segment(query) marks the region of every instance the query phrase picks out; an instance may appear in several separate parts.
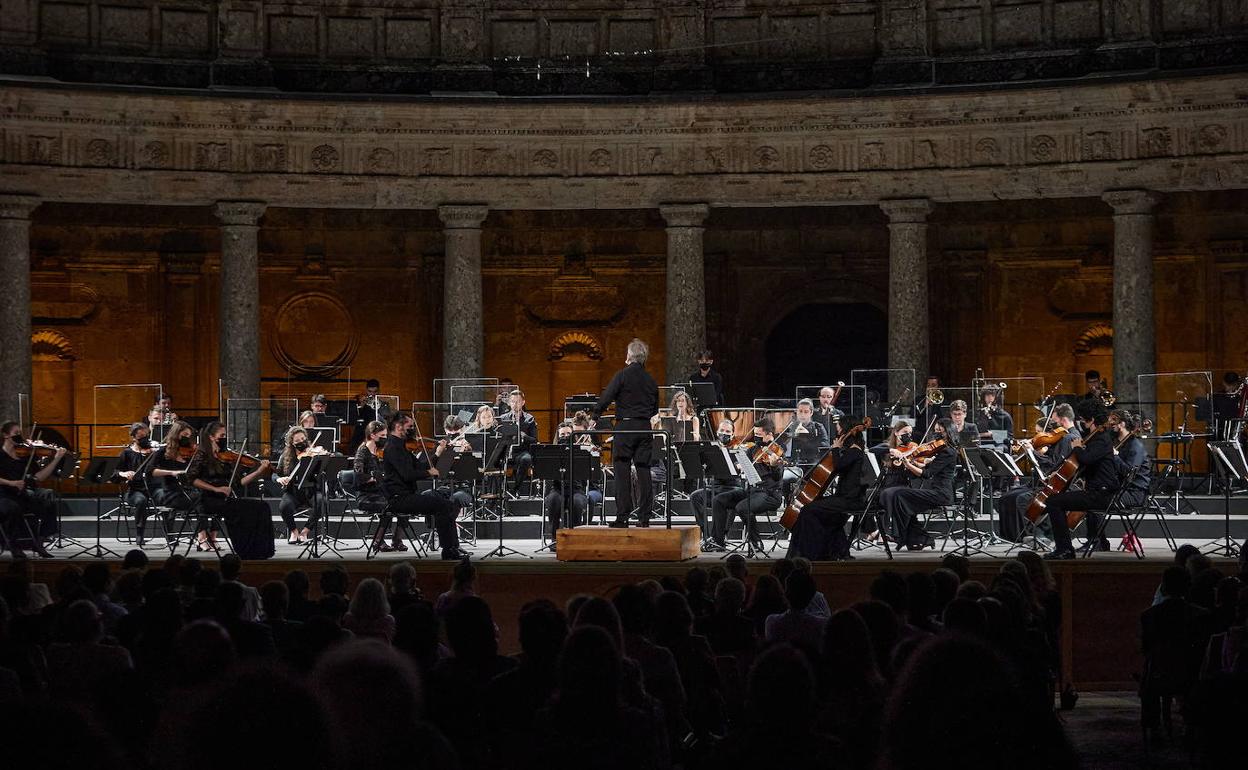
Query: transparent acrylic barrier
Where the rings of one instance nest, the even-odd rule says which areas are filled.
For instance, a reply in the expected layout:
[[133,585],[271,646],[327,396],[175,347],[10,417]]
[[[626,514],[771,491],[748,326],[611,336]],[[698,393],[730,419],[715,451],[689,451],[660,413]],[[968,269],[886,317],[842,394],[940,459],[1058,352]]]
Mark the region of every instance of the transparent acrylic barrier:
[[410,411],[422,436],[433,438],[445,435],[442,421],[438,420],[439,415],[453,414],[450,403],[428,402],[411,402]]
[[507,398],[511,391],[515,389],[515,385],[489,385],[470,384],[466,385],[454,385],[449,388],[451,413],[458,414],[467,411],[472,413],[474,422],[482,412],[482,407],[488,406],[492,409],[496,420],[504,412],[509,410]]
[[[463,405],[474,411],[476,406],[483,404],[489,404],[497,408],[500,389],[499,378],[436,378],[433,383],[433,399],[430,403],[436,408],[441,407],[434,415],[434,421],[440,427],[448,415],[457,412],[457,406]],[[505,389],[510,390],[515,385],[507,385]],[[473,387],[481,389],[474,391]]]
[[717,430],[719,424],[726,420],[732,423],[733,427],[734,438],[741,439],[752,435],[752,429],[754,421],[766,411],[750,407],[718,407],[706,410],[705,414],[712,429]]
[[[826,389],[830,390],[828,394],[831,400],[831,405],[845,413],[851,413],[853,409],[853,402],[855,389],[844,383],[829,385],[800,385],[795,388],[794,404],[804,398],[811,400],[816,410],[822,406],[821,393]],[[860,389],[864,394],[866,389]]]
[[277,398],[259,399],[229,399],[226,404],[225,421],[229,446],[234,449],[240,448],[245,440],[248,453],[266,457],[282,451],[286,432],[295,424],[298,416],[298,403],[295,399]]
[[[24,435],[29,435],[30,429],[33,423],[33,413],[30,394],[26,393],[19,393],[16,400],[17,410],[14,416],[22,429]],[[7,415],[2,419],[8,419]]]
[[1088,390],[1084,372],[1042,371],[1040,372],[1023,372],[1020,376],[1024,378],[1042,380],[1044,392],[1038,400],[1043,401],[1047,398],[1046,404],[1068,403],[1072,404],[1082,399]]
[[563,411],[563,419],[571,419],[577,411],[581,411],[590,412],[597,405],[598,394],[592,393],[583,393],[566,396],[564,400]]
[[[109,384],[93,386],[92,424],[93,428],[93,453],[119,451],[130,443],[129,428],[133,423],[145,421],[153,405],[157,404],[165,390],[160,383],[143,383],[139,384]],[[151,439],[159,443],[164,440],[164,433],[173,418],[167,416],[160,425],[153,426]]]
[[[1181,459],[1191,464],[1190,470],[1204,469],[1207,452],[1203,447],[1217,426],[1211,424],[1210,399],[1213,392],[1213,376],[1210,370],[1185,372],[1151,373],[1137,376],[1139,407],[1137,411],[1152,422],[1151,428],[1141,433],[1156,440],[1155,446],[1150,440],[1150,453],[1160,459]],[[1193,451],[1198,444],[1201,448]]]
[[[912,416],[914,403],[916,399],[916,374],[914,369],[851,369],[850,385],[863,387],[865,391],[864,398],[870,410],[873,399],[877,403],[881,419],[886,421],[891,416]],[[871,396],[872,391],[876,397]]]

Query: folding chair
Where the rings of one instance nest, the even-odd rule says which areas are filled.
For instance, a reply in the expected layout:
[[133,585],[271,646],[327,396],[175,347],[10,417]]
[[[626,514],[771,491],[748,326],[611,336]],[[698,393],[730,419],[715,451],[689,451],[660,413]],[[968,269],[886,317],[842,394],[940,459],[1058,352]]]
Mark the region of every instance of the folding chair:
[[1138,560],[1145,557],[1142,541],[1138,537],[1134,524],[1137,520],[1135,508],[1125,503],[1124,499],[1138,473],[1137,469],[1133,468],[1126,477],[1103,511],[1100,525],[1095,532],[1088,531],[1089,538],[1081,548],[1084,558],[1089,558],[1096,549],[1096,545],[1104,536],[1111,518],[1117,518],[1123,527],[1125,532],[1138,546],[1134,553]]

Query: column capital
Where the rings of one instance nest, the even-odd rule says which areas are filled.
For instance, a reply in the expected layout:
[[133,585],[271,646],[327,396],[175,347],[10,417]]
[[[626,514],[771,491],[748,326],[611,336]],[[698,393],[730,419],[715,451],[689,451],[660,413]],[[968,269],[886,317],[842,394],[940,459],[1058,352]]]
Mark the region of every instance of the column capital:
[[890,224],[907,223],[925,223],[928,216],[932,210],[931,201],[925,198],[914,198],[912,199],[899,199],[883,200],[879,202],[880,209],[890,218]]
[[213,213],[223,225],[234,226],[257,226],[259,220],[265,212],[267,207],[267,203],[256,201],[218,201],[213,208]]
[[489,212],[489,207],[483,204],[471,204],[465,205],[449,204],[437,206],[438,215],[447,229],[479,229]]
[[1115,215],[1151,214],[1152,210],[1161,200],[1161,195],[1151,191],[1138,189],[1112,190],[1104,193],[1101,198],[1112,207]]
[[22,194],[0,194],[0,219],[15,220],[28,220],[42,201],[37,196]]
[[702,227],[709,213],[709,206],[704,203],[675,203],[671,204],[660,204],[659,209],[668,227]]

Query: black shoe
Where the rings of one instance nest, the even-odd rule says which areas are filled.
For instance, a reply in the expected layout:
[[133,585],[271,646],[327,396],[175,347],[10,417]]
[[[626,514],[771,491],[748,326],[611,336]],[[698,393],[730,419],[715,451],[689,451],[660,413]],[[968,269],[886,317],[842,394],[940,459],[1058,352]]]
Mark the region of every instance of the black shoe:
[[724,552],[726,549],[726,544],[723,542],[714,540],[710,540],[702,547],[702,551],[707,552]]
[[640,528],[648,528],[650,525],[650,521],[648,517],[640,520],[637,526]]
[[471,557],[470,553],[458,549],[451,551],[443,551],[441,557],[442,560],[451,560],[460,561]]
[[1097,543],[1094,550],[1103,552],[1107,552],[1111,550],[1111,545],[1108,539],[1103,536]]
[[1041,557],[1045,560],[1070,560],[1075,558],[1075,552],[1071,549],[1064,549],[1060,550],[1056,550]]
[[620,529],[628,529],[629,523],[627,519],[616,518],[609,524],[609,528]]

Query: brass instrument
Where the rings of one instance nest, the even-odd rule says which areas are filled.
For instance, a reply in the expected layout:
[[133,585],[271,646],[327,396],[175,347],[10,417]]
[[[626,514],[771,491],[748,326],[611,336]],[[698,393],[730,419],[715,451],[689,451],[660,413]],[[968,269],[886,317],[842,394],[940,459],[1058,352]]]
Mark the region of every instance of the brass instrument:
[[939,405],[944,402],[945,398],[943,391],[938,388],[932,388],[927,391],[926,396],[926,401],[930,404],[935,405]]
[[1099,393],[1099,397],[1103,405],[1108,408],[1113,406],[1116,402],[1116,395],[1107,388],[1102,388]]

